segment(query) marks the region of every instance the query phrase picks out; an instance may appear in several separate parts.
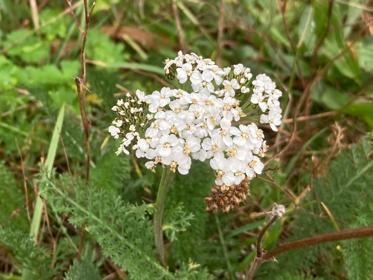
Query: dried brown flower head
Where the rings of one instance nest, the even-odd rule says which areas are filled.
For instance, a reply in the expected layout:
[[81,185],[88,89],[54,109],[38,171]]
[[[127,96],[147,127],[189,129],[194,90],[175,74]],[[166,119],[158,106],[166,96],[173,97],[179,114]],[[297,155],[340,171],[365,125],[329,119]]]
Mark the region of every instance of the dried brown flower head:
[[228,185],[221,185],[223,186],[215,185],[213,186],[211,195],[205,198],[205,201],[207,206],[206,210],[209,211],[215,212],[219,211],[228,212],[236,207],[247,198],[249,181],[245,179],[238,185],[226,186]]

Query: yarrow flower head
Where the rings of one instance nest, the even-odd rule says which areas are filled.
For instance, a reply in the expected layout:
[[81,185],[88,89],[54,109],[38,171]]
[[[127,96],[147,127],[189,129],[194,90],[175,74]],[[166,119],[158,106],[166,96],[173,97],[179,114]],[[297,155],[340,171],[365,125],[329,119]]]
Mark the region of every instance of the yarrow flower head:
[[168,78],[176,78],[181,88],[173,88],[165,87],[147,95],[139,90],[135,95],[127,94],[125,99],[119,101],[112,109],[117,115],[109,129],[109,133],[116,139],[122,139],[117,153],[128,153],[132,148],[136,157],[146,159],[145,167],[153,169],[158,165],[168,166],[172,171],[182,174],[188,174],[193,160],[208,161],[211,167],[216,173],[215,185],[220,186],[231,186],[240,185],[244,180],[248,180],[263,172],[264,165],[261,160],[267,149],[266,142],[263,131],[259,128],[258,124],[267,125],[275,132],[281,123],[281,109],[279,99],[282,94],[276,87],[275,83],[265,74],[258,75],[254,79],[250,69],[241,64],[237,64],[230,67],[221,68],[210,59],[205,59],[193,53],[187,55],[180,52],[176,58],[166,60],[164,69]]

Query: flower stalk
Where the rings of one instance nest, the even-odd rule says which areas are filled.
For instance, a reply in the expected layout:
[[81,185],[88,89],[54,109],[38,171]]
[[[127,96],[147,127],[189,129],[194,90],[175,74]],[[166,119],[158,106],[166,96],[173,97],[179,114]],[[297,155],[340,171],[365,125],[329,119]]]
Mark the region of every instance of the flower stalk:
[[163,167],[162,174],[158,190],[155,204],[154,219],[154,235],[156,248],[158,257],[162,265],[166,265],[165,252],[163,238],[163,231],[162,227],[165,204],[167,193],[168,192],[173,175],[169,167]]

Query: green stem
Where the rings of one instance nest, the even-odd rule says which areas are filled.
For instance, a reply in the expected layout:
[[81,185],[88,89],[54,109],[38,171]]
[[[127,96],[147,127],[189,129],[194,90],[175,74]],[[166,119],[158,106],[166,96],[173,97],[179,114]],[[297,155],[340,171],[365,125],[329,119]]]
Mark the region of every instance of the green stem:
[[163,235],[162,226],[164,209],[166,197],[169,188],[172,175],[170,168],[166,167],[163,167],[162,175],[159,186],[156,200],[155,204],[154,221],[154,235],[156,248],[157,252],[160,262],[164,265],[166,264],[165,257],[165,253],[163,239]]
[[220,225],[220,221],[218,216],[219,215],[215,214],[215,219],[219,235],[220,242],[222,247],[224,256],[229,273],[229,279],[235,279],[233,269],[231,263],[230,263],[227,249],[224,238],[222,230]]

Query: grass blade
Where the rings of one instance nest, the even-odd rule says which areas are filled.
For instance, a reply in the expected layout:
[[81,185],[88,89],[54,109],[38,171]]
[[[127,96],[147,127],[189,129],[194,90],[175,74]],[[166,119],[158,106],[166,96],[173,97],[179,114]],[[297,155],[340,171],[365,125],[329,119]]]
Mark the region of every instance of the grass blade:
[[[60,109],[54,129],[52,137],[48,151],[47,158],[44,166],[45,170],[44,176],[49,178],[51,174],[54,162],[60,136],[64,119],[65,105],[63,104]],[[30,229],[30,237],[37,241],[37,237],[39,232],[40,224],[42,213],[42,200],[39,195],[37,198],[34,212]]]

